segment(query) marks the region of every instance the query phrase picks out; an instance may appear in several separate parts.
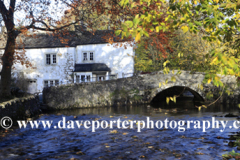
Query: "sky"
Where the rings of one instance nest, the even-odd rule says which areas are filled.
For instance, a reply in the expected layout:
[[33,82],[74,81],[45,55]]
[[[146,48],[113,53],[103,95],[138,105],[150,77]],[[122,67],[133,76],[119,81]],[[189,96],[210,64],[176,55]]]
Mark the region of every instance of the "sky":
[[[68,7],[59,0],[57,0],[57,6],[55,0],[48,0],[52,3],[46,7],[48,7],[46,11],[44,12],[47,13],[48,13],[48,17],[52,17],[53,19],[57,19],[59,20],[64,14],[64,12],[67,8]],[[16,5],[16,6],[20,6],[19,5],[24,8],[30,8],[34,11],[33,12],[34,17],[45,17],[43,16],[41,14],[42,8],[40,7],[44,6],[40,3],[41,0],[17,0]],[[30,9],[28,9],[27,12],[23,10],[19,10],[15,11],[14,17],[15,21],[14,22],[16,26],[23,25],[27,25],[30,23],[29,19],[25,19],[26,15],[29,15],[30,13]],[[0,1],[4,1],[4,3],[8,10],[9,7],[10,1],[11,0],[2,0]],[[38,4],[30,5],[28,4],[30,3],[26,3],[27,1],[31,2],[36,1],[34,2],[39,2]],[[3,20],[2,22],[0,17],[0,24],[3,25],[4,25]],[[47,17],[46,15],[44,16]]]

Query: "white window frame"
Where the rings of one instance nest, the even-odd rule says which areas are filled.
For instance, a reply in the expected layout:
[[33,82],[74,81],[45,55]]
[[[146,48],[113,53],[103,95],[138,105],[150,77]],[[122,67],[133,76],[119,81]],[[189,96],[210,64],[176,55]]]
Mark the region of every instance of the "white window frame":
[[[46,53],[45,56],[45,64],[48,65],[56,65],[58,62],[57,53]],[[50,64],[47,63],[47,55],[50,55]],[[55,54],[56,58],[55,56],[56,59],[55,64],[53,59]]]
[[[45,82],[47,81],[48,82],[48,86],[46,87],[56,86],[58,86],[60,82],[59,79],[47,79],[49,80],[43,80],[43,84],[45,88],[46,86],[45,87]],[[56,83],[58,80],[58,84]],[[52,84],[51,86],[51,82],[53,82]]]
[[[92,80],[90,79],[93,77],[89,74],[80,74],[76,75],[76,81],[75,79],[76,83],[88,82],[91,82]],[[84,77],[84,80],[82,80],[82,77]],[[89,76],[89,80],[88,78]]]
[[[95,60],[95,52],[93,51],[82,51],[82,62],[89,62],[87,63],[91,62],[94,62]],[[90,60],[90,53],[93,53],[93,58],[92,56],[93,60]],[[87,56],[85,60],[84,53],[87,53]]]

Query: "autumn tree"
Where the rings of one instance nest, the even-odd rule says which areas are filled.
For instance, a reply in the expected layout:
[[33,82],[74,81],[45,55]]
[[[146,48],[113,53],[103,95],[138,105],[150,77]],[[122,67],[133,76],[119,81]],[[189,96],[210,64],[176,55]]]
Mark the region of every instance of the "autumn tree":
[[[64,2],[68,5],[66,6],[68,6],[72,7],[71,8],[65,11],[64,14],[61,19],[61,24],[58,25],[60,25],[73,22],[75,21],[79,21],[78,25],[82,25],[88,29],[89,30],[106,30],[115,25],[110,21],[110,14],[104,14],[104,13],[103,9],[98,9],[99,5],[105,6],[104,10],[110,10],[111,6],[113,5],[113,1],[106,0],[104,1],[86,0],[88,1],[74,1],[71,3]],[[68,27],[68,30],[73,31],[75,31],[75,27],[73,25]]]
[[[205,0],[197,1],[199,0],[190,1],[186,0],[180,1],[176,1],[172,0],[174,1],[170,1],[170,6],[171,14],[169,15],[169,19],[174,19],[173,28],[181,28],[186,31],[188,30],[195,33],[205,33],[203,38],[211,42],[215,42],[222,46],[218,48],[211,52],[211,56],[209,57],[212,66],[216,66],[214,71],[206,70],[209,81],[217,82],[218,80],[216,73],[227,74],[238,76],[240,75],[239,50],[239,35],[240,27],[239,23],[240,13],[240,5],[239,1],[235,0],[231,1],[227,0]],[[182,17],[177,19],[177,15]],[[220,82],[215,84],[221,84]]]
[[[174,30],[181,28],[185,32],[189,31],[192,33],[203,33],[204,37],[203,38],[210,42],[214,42],[223,47],[213,49],[208,58],[213,69],[215,70],[206,70],[206,77],[209,84],[212,80],[216,86],[223,85],[216,73],[227,74],[238,76],[240,75],[239,50],[239,34],[240,28],[239,24],[240,12],[240,5],[239,1],[235,0],[232,1],[228,0],[182,0],[178,1],[174,0],[169,1],[168,17],[165,20],[169,22],[170,26],[166,26],[165,24],[156,22],[156,18],[161,16],[164,12],[158,12],[154,9],[148,12],[145,12],[149,6],[154,5],[161,7],[163,3],[168,3],[163,0],[140,0],[138,4],[132,0],[122,0],[121,2],[122,6],[131,6],[132,9],[139,8],[143,11],[136,16],[132,22],[125,22],[125,26],[122,26],[121,32],[125,35],[130,34],[138,40],[143,36],[155,31],[157,32],[161,30],[164,31],[169,29]],[[231,46],[231,50],[226,48]],[[197,62],[193,59],[192,63]]]
[[196,33],[190,33],[189,31],[185,32],[180,29],[179,29],[174,32],[175,36],[174,35],[171,39],[171,47],[173,51],[166,60],[170,61],[169,67],[171,67],[171,69],[176,69],[180,68],[182,70],[197,71],[206,72],[204,71],[211,69],[209,68],[214,69],[210,64],[211,60],[207,57],[210,57],[210,52],[215,49],[220,47],[220,45],[216,43],[212,42],[211,43],[206,40],[203,39],[204,35],[203,33],[199,33],[195,34]]
[[[139,4],[132,0],[121,0],[122,6],[131,6],[132,9],[139,8],[143,11],[136,16],[133,21],[125,22],[125,25],[120,29],[123,34],[122,35],[132,34],[138,42],[144,35],[147,35],[153,31],[157,32],[161,31],[182,29],[184,33],[188,32],[197,34],[198,33],[203,34],[203,39],[207,40],[210,43],[216,44],[222,46],[211,49],[207,55],[206,59],[209,66],[204,72],[206,73],[203,83],[213,83],[216,87],[221,87],[224,92],[227,86],[222,83],[219,75],[233,75],[238,78],[240,75],[239,39],[240,27],[240,0],[171,0],[168,2],[164,0],[139,0]],[[157,23],[156,18],[161,16],[164,13],[155,11],[157,10],[152,10],[148,12],[145,12],[149,6],[154,5],[161,7],[163,3],[169,3],[168,16],[164,21],[169,22],[170,26],[167,26],[163,23]],[[163,63],[164,68],[163,70],[165,74],[170,72],[169,66],[171,62],[168,60]],[[192,64],[198,63],[198,58],[194,58],[190,60]]]

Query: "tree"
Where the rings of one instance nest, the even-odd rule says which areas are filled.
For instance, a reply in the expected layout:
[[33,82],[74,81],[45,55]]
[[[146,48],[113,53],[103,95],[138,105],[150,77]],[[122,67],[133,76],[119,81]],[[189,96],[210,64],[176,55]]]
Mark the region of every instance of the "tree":
[[[206,70],[205,82],[209,83],[212,81],[217,86],[223,86],[217,74],[218,73],[226,75],[227,74],[238,76],[240,76],[239,42],[240,20],[240,5],[239,1],[233,0],[178,0],[180,1],[170,0],[169,5],[168,16],[165,20],[171,25],[168,26],[156,20],[164,13],[162,11],[158,12],[158,9],[167,1],[163,0],[138,0],[137,2],[132,0],[121,0],[121,6],[130,6],[133,10],[136,8],[142,11],[131,21],[126,21],[122,27],[121,32],[123,36],[131,34],[138,42],[144,34],[147,36],[155,31],[158,32],[160,31],[173,30],[180,28],[185,32],[189,31],[192,33],[205,33],[203,38],[210,42],[214,42],[222,46],[211,51],[208,58],[211,66],[210,69]],[[147,9],[153,6],[157,6],[148,11]],[[170,71],[166,67],[165,72]],[[192,63],[198,61],[193,59]],[[232,50],[227,49],[231,46]]]
[[172,0],[170,3],[171,14],[169,15],[169,19],[174,19],[172,27],[174,28],[181,27],[185,31],[189,30],[189,31],[194,33],[201,32],[206,36],[202,37],[210,42],[215,42],[221,45],[222,47],[217,48],[211,52],[210,61],[211,66],[215,66],[215,69],[210,71],[206,70],[209,83],[211,81],[217,84],[222,84],[217,82],[216,73],[227,74],[238,76],[240,75],[239,50],[239,45],[240,39],[239,35],[240,27],[239,23],[240,13],[240,5],[239,1],[233,0],[234,1],[224,0],[200,0],[202,1],[197,0],[189,1],[191,0],[176,1]]
[[[65,24],[68,23],[76,21],[80,21],[78,25],[85,25],[86,28],[90,30],[106,30],[114,26],[110,21],[110,14],[104,14],[104,12],[103,9],[96,9],[100,6],[98,5],[106,6],[106,8],[104,10],[110,10],[112,2],[114,1],[104,0],[106,1],[100,1],[90,0],[86,1],[82,0],[84,1],[74,1],[71,3],[67,3],[68,6],[75,6],[70,8],[72,9],[67,10],[64,12],[64,16],[61,19],[61,23]],[[75,29],[73,25],[68,28],[71,31],[75,31]]]
[[221,46],[216,43],[212,42],[213,43],[209,43],[207,40],[203,40],[204,34],[200,33],[195,34],[188,31],[184,33],[181,29],[179,29],[174,32],[175,36],[172,37],[171,42],[171,46],[173,50],[173,51],[168,59],[170,61],[170,65],[172,69],[176,69],[180,68],[181,70],[198,71],[204,72],[212,67],[208,58],[210,55],[209,56],[210,51],[219,47]]
[[[170,45],[171,41],[170,41],[172,34],[167,34],[167,32],[163,33],[162,32],[161,36],[151,37],[145,37],[141,39],[137,45],[137,47],[135,51],[135,70],[140,71],[147,72],[158,71],[163,69],[163,62],[170,57],[173,53],[172,47],[170,47]],[[161,48],[159,44],[165,44],[164,53],[161,50]]]

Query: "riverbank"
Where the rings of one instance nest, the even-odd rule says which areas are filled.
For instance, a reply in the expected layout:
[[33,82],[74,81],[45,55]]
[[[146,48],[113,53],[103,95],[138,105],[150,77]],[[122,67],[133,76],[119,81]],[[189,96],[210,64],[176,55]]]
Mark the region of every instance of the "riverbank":
[[4,102],[0,103],[0,118],[7,117],[5,116],[9,117],[16,123],[15,119],[16,120],[23,120],[37,115],[41,113],[41,108],[38,96],[37,96],[30,95],[25,97],[19,98],[15,98],[11,100]]

